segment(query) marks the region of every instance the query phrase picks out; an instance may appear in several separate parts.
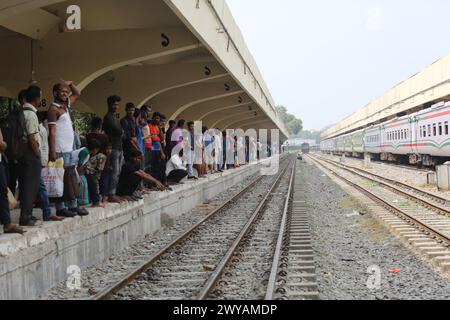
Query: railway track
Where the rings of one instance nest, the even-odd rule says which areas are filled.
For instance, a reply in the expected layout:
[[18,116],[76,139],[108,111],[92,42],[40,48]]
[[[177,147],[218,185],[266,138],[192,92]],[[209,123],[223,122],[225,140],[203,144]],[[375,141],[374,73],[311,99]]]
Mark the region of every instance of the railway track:
[[426,202],[431,200],[431,203],[426,204],[430,206],[436,205],[436,209],[440,211],[444,214],[450,214],[450,200],[435,194],[426,191],[396,180],[384,177],[363,169],[338,162],[337,161],[321,157],[317,158],[321,160],[338,166],[344,169],[350,170],[359,175],[363,177],[373,178],[373,180],[383,184],[396,190],[397,192],[402,193],[406,196],[410,193],[413,193],[415,197],[417,197]]
[[315,265],[311,233],[308,214],[304,197],[304,184],[300,177],[301,173],[296,171],[292,177],[283,213],[281,226],[272,265],[272,268],[266,293],[266,300],[271,300],[275,299],[284,300],[319,300],[319,293]]
[[396,231],[398,235],[417,248],[420,252],[431,259],[445,272],[450,271],[450,213],[447,200],[426,192],[368,172],[364,170],[350,167],[334,161],[326,160],[310,155],[309,159],[339,179],[366,195],[386,209],[389,213],[382,215],[382,219]]
[[274,192],[271,201],[240,242],[228,264],[222,270],[218,271],[219,276],[215,279],[215,286],[210,292],[206,292],[202,298],[227,300],[259,299],[272,300],[296,300],[319,299],[318,287],[316,278],[312,243],[305,202],[301,200],[303,196],[303,185],[300,179],[296,180],[297,171],[295,163],[290,173],[284,177],[285,183],[280,183]]
[[276,177],[261,177],[257,179],[246,188],[211,213],[201,221],[182,234],[121,280],[91,298],[95,300],[113,299],[205,299],[210,294],[242,241],[252,229],[271,198],[274,190],[278,187],[289,166],[290,161]]
[[[417,171],[425,173],[427,173],[431,171],[435,171],[435,167],[426,168],[422,168],[418,166],[405,164],[399,164],[392,162],[383,161],[379,160],[371,160],[372,162],[380,165],[391,166],[391,167],[404,169],[412,171]],[[361,163],[365,162],[362,159],[353,157],[347,157],[347,158],[360,161]]]

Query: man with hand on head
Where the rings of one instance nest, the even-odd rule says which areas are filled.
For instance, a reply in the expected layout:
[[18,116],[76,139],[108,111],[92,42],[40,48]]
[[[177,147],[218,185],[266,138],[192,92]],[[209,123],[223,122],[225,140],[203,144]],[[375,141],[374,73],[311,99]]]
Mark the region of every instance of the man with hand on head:
[[[60,82],[54,85],[53,90],[54,101],[50,107],[48,112],[49,140],[49,160],[53,162],[58,158],[63,158],[66,170],[73,168],[76,164],[72,156],[73,152],[75,136],[72,120],[70,114],[70,108],[78,99],[82,95],[72,81],[61,80]],[[77,215],[81,216],[85,216],[89,214],[88,210],[79,208],[76,197],[66,202],[56,202],[57,216],[71,218]]]

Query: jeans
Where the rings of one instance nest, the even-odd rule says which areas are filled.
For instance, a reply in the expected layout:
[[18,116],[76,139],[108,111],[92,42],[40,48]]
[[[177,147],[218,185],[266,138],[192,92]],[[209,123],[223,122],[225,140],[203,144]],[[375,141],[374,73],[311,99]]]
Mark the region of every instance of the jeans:
[[25,152],[24,156],[20,160],[18,164],[19,172],[19,191],[21,212],[20,217],[21,224],[29,221],[32,216],[34,204],[34,201],[39,194],[39,190],[41,175],[42,166],[41,161],[33,152],[29,147]]
[[108,173],[102,173],[99,184],[100,189],[100,193],[103,198],[106,198],[109,194],[110,176],[110,174]]
[[18,164],[13,162],[11,160],[7,167],[5,163],[4,163],[6,178],[8,182],[8,186],[11,192],[15,195],[16,193],[18,177]]
[[189,154],[188,155],[188,162],[187,166],[188,170],[188,175],[189,177],[193,177],[194,175],[193,165],[195,157],[195,153],[194,150],[190,150]]
[[[72,209],[77,209],[78,207],[78,202],[76,198],[66,202],[56,202],[55,205],[57,211],[60,211],[68,208],[69,210]],[[64,167],[68,167],[77,165],[72,157],[72,153],[70,152],[68,153],[57,153],[57,158],[63,158],[64,162]]]
[[119,180],[120,175],[124,160],[123,153],[123,151],[115,150],[113,150],[110,156],[111,158],[112,171],[110,176],[109,195],[111,196],[115,196],[117,191],[117,187]]
[[51,215],[51,211],[50,204],[47,191],[43,180],[41,176],[39,190],[39,198],[41,207],[43,212],[43,215],[44,221],[47,217],[48,219]]
[[151,171],[152,154],[152,150],[150,149],[145,149],[144,154],[144,171],[150,173]]
[[11,223],[10,212],[9,208],[7,182],[5,168],[4,163],[0,161],[0,224],[5,225],[7,225]]
[[94,206],[99,204],[100,200],[99,188],[96,176],[95,174],[86,174],[85,176],[87,181],[88,187],[89,198]]
[[171,171],[168,176],[167,179],[169,182],[173,182],[178,183],[188,175],[188,174],[186,170],[178,169],[172,171]]
[[151,173],[151,174],[154,178],[162,183],[166,183],[166,173],[165,175],[166,168],[166,164],[165,160],[162,160],[161,155],[161,151],[152,151]]

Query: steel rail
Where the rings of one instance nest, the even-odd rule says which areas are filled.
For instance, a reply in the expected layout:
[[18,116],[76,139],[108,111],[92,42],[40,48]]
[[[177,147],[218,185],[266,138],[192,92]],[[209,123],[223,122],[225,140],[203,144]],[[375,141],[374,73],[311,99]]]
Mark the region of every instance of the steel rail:
[[210,276],[208,280],[198,294],[196,298],[198,300],[203,300],[207,298],[218,281],[229,262],[247,234],[255,222],[261,215],[265,206],[269,200],[272,195],[274,189],[278,187],[289,165],[284,168],[270,188],[258,206],[254,211],[252,215],[246,224],[243,228],[238,236],[234,241],[227,252],[219,263],[214,271]]
[[166,253],[191,235],[195,231],[201,227],[205,223],[217,215],[235,202],[243,195],[253,188],[256,184],[262,180],[264,176],[260,176],[242,190],[227,200],[217,208],[215,209],[199,222],[189,228],[176,238],[155,253],[146,261],[118,281],[94,295],[90,297],[90,300],[108,300],[115,294],[132,282],[140,275],[146,271]]
[[273,300],[273,296],[275,289],[277,277],[283,245],[284,238],[286,230],[286,226],[288,221],[289,208],[292,197],[293,187],[295,179],[296,163],[295,161],[292,171],[289,184],[289,188],[287,194],[284,206],[282,218],[280,225],[280,229],[273,260],[271,271],[267,288],[266,293],[265,300]]
[[[377,179],[381,179],[382,180],[386,178],[381,177],[374,179],[354,171],[348,168],[344,165],[327,159],[322,159],[320,160],[330,164],[338,167],[362,178],[374,182],[378,183],[382,185],[387,188],[389,188],[402,195],[416,202],[421,205],[426,207],[430,207],[435,210],[439,211],[443,215],[450,217],[450,209],[446,208],[430,202],[424,199],[419,198],[412,194]],[[404,186],[415,191],[431,197],[435,195],[423,192],[419,189],[406,185]],[[443,198],[436,196],[435,198],[437,202],[448,201]],[[366,174],[372,175],[370,172]],[[396,184],[393,181],[392,184]],[[388,180],[388,178],[385,179]]]
[[342,180],[349,185],[360,191],[376,201],[402,219],[414,226],[421,231],[428,235],[434,235],[435,237],[448,244],[450,244],[450,236],[444,234],[440,231],[429,225],[413,217],[409,214],[398,208],[390,204],[390,203],[376,195],[370,191],[346,178],[327,167],[321,163],[321,160],[314,159],[314,157],[309,156],[309,158],[320,166],[324,168],[332,174],[338,178]]
[[395,184],[399,186],[413,190],[416,192],[421,193],[426,196],[429,197],[436,199],[436,201],[440,202],[449,203],[450,201],[450,200],[447,199],[438,195],[436,195],[427,191],[414,187],[400,181],[384,177],[366,170],[345,164],[340,163],[334,160],[328,159],[321,157],[318,156],[318,158],[324,161],[331,162],[338,164],[343,167],[344,167],[364,173],[386,181],[392,184]]

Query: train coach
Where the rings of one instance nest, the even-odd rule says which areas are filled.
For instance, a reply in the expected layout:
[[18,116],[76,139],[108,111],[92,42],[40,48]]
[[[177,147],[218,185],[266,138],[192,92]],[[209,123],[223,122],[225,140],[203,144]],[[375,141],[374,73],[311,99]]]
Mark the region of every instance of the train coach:
[[450,159],[450,102],[441,102],[427,109],[405,116],[401,117],[357,131],[322,141],[321,146],[323,152],[337,154],[345,154],[349,156],[362,157],[364,153],[370,154],[373,158],[393,162],[406,162],[410,164],[419,164],[425,166],[434,166]]

